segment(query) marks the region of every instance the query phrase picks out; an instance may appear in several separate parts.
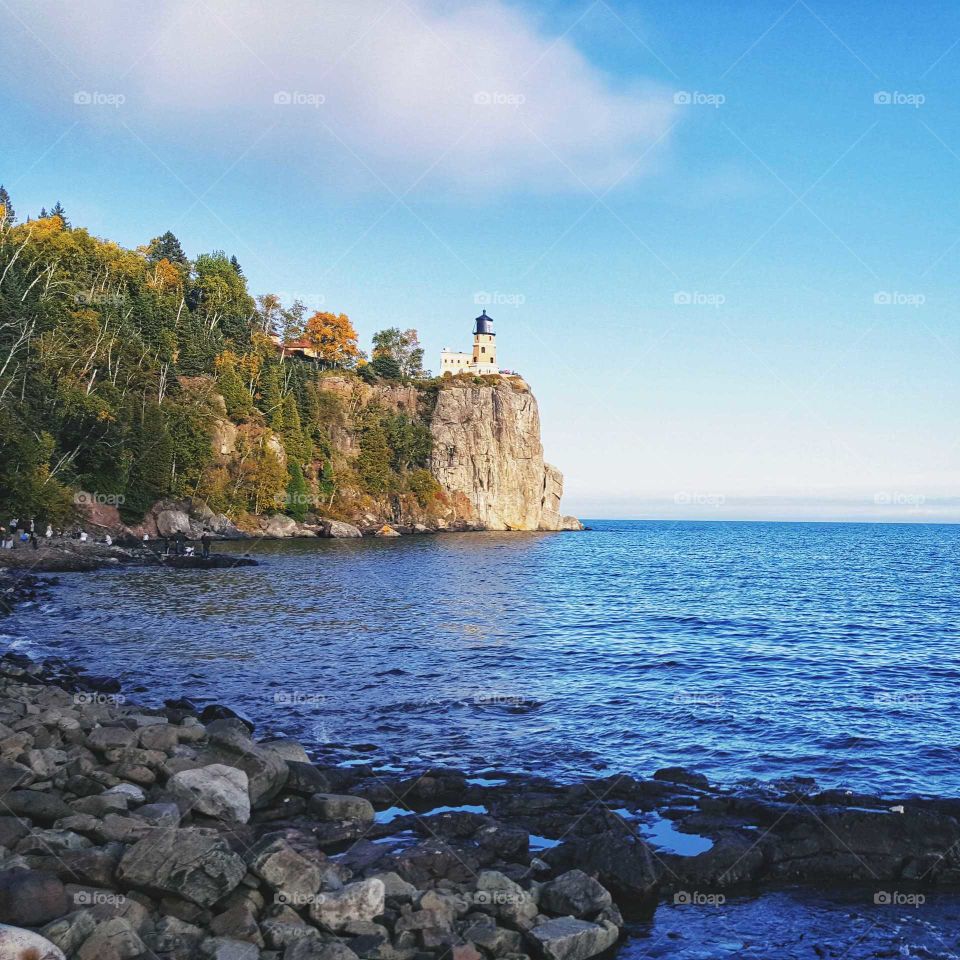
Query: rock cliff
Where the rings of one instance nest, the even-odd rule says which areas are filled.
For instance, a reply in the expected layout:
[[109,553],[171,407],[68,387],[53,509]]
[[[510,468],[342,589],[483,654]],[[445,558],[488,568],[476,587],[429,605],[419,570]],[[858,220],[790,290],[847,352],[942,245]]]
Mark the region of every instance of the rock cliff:
[[537,401],[521,378],[502,378],[489,384],[445,386],[440,390],[430,424],[433,443],[431,469],[444,491],[469,505],[460,519],[494,530],[549,530],[582,529],[578,519],[559,513],[564,480],[559,470],[544,461]]

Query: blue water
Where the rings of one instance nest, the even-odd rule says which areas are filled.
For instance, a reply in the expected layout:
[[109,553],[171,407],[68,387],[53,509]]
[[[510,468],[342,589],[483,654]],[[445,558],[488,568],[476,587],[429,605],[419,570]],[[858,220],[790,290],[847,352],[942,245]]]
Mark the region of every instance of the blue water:
[[[687,765],[722,783],[808,774],[824,785],[888,793],[960,794],[960,526],[910,525],[646,522],[597,522],[584,534],[457,534],[389,540],[275,542],[241,546],[263,561],[259,567],[211,572],[125,569],[64,577],[53,604],[19,612],[0,628],[35,654],[57,654],[120,677],[146,701],[184,695],[230,703],[266,728],[300,737],[310,749],[377,763],[452,763],[478,774],[497,767],[569,778],[622,771],[646,776],[662,765]],[[334,744],[374,746],[356,752]]]

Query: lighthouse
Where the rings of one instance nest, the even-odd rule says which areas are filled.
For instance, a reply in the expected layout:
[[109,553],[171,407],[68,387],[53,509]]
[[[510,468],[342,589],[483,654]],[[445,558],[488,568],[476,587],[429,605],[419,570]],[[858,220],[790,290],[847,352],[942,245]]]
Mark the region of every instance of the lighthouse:
[[496,353],[496,336],[493,329],[493,318],[489,317],[484,309],[480,316],[475,317],[473,331],[473,353],[452,351],[445,347],[441,354],[440,375],[464,373],[479,375],[499,374]]

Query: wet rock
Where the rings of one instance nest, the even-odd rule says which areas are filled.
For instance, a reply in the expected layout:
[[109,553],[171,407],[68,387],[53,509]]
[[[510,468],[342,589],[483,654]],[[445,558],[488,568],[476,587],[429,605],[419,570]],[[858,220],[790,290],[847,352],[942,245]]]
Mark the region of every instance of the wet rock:
[[692,786],[701,789],[709,789],[709,782],[706,776],[688,770],[682,767],[668,767],[657,770],[652,776],[656,780]]
[[537,904],[532,895],[502,873],[488,870],[481,872],[476,881],[476,891],[472,899],[473,905],[478,909],[513,923],[529,922],[538,912]]
[[175,894],[202,907],[209,906],[221,899],[240,883],[246,872],[244,861],[231,851],[223,839],[211,830],[196,828],[159,828],[130,848],[122,859],[117,871],[119,882],[144,890]]
[[14,869],[0,872],[0,922],[18,925],[39,926],[67,913],[71,906],[62,880],[51,874],[32,870]]
[[353,921],[369,921],[383,913],[385,906],[385,890],[383,882],[378,879],[370,879],[346,885],[340,890],[318,895],[310,905],[310,915],[312,920],[322,927],[333,932],[338,932]]
[[643,840],[631,835],[610,831],[599,835],[570,841],[545,853],[544,858],[553,868],[562,870],[577,868],[596,877],[616,897],[631,900],[649,899],[655,892],[661,876],[648,845]]
[[324,820],[338,821],[351,819],[366,822],[373,822],[375,814],[372,804],[364,798],[351,795],[317,793],[311,797],[308,805],[311,813]]
[[285,790],[309,796],[319,793],[328,793],[332,788],[328,777],[316,767],[308,763],[287,761],[288,771],[288,779],[285,786]]
[[560,916],[571,915],[577,918],[594,917],[601,911],[612,904],[611,894],[596,880],[579,869],[575,869],[565,873],[543,885],[539,892],[539,902],[542,909],[546,912]]
[[171,777],[167,784],[167,789],[176,799],[181,800],[191,809],[212,817],[231,822],[246,823],[250,817],[250,799],[248,791],[249,783],[246,773],[237,768],[220,764],[214,764],[180,772]]
[[297,741],[290,739],[277,739],[266,741],[260,741],[259,746],[264,749],[269,750],[288,762],[309,763],[309,757],[303,746]]
[[602,952],[612,946],[619,937],[619,932],[614,925],[606,921],[596,924],[570,917],[552,919],[534,928],[529,932],[529,936],[547,960],[585,960]]

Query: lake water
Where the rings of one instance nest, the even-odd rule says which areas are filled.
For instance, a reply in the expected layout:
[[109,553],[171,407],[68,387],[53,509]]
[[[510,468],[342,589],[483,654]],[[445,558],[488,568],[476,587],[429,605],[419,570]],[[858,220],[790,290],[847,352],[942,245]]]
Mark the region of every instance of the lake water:
[[227,703],[268,729],[297,736],[313,749],[346,760],[365,758],[398,767],[424,762],[533,771],[563,779],[622,771],[643,777],[664,765],[686,765],[721,783],[807,774],[822,785],[892,793],[960,794],[960,526],[603,521],[581,534],[456,534],[386,540],[273,542],[238,545],[262,562],[255,568],[207,572],[131,568],[62,577],[54,602],[23,609],[0,626],[16,645],[35,656],[54,654],[122,679],[125,690],[151,703],[182,695]]

